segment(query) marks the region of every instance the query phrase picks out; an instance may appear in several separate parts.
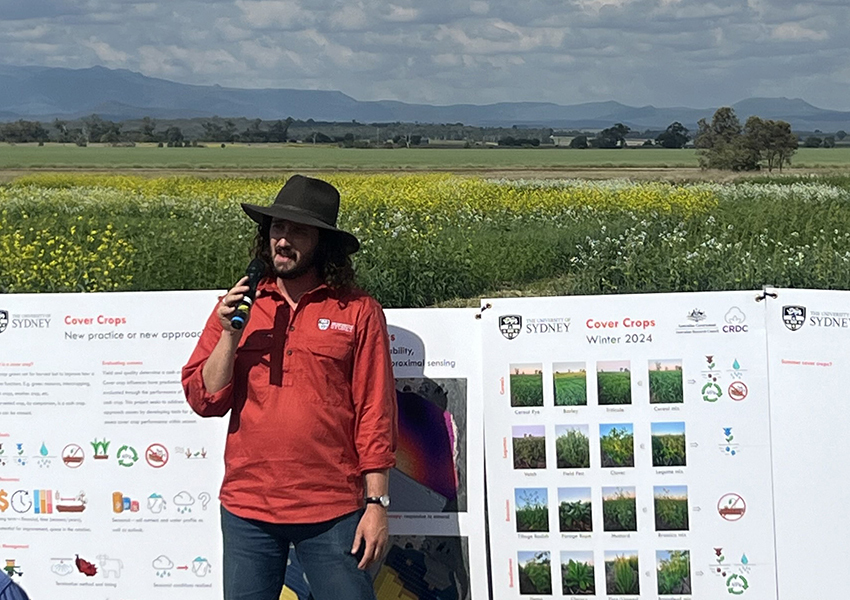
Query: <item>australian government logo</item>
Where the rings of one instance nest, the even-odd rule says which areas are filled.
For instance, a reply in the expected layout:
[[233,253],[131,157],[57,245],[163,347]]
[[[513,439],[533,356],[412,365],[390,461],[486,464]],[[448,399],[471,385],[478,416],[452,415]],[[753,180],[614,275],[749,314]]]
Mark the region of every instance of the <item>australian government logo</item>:
[[522,317],[519,315],[504,315],[499,317],[499,329],[501,333],[506,339],[511,340],[515,339],[522,332]]
[[782,318],[785,325],[790,331],[797,331],[805,324],[806,318],[806,307],[793,305],[789,305],[782,308]]
[[710,315],[700,308],[694,308],[685,315],[683,321],[678,324],[676,328],[676,334],[682,334],[713,333],[720,333],[720,327],[715,320]]
[[8,311],[4,310],[0,310],[0,333],[4,332],[8,326],[9,322],[9,315]]

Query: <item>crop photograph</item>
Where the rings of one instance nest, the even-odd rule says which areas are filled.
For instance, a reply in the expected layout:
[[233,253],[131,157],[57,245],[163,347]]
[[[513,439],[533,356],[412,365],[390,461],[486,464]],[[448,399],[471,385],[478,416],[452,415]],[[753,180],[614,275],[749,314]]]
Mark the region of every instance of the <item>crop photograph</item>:
[[603,507],[603,529],[607,532],[630,531],[637,531],[637,518],[636,495],[635,487],[616,487],[602,487]]
[[653,491],[654,499],[655,527],[656,531],[688,531],[689,525],[688,497],[687,486],[655,486]]
[[600,424],[600,441],[601,463],[602,467],[634,467],[634,444],[633,423],[619,423],[617,424]]
[[686,466],[686,439],[684,422],[660,422],[651,424],[651,440],[653,467]]
[[542,364],[521,364],[521,365],[510,365],[510,395],[512,407],[538,407],[543,406],[544,401],[543,394],[543,383]]
[[516,488],[515,493],[516,527],[518,532],[549,532],[548,492],[546,488]]
[[574,362],[570,363],[553,363],[554,405],[559,406],[582,406],[587,405],[586,363],[582,362]]
[[591,488],[558,488],[558,500],[559,530],[563,532],[589,532],[593,531]]
[[518,551],[519,584],[520,594],[525,595],[552,594],[550,551]]
[[672,595],[687,595],[692,594],[690,570],[690,552],[685,550],[660,550],[656,552],[657,572],[657,592],[659,596]]
[[589,425],[557,425],[555,429],[556,439],[556,450],[557,468],[562,469],[584,469],[590,467],[590,452]]
[[630,361],[602,361],[597,364],[597,379],[598,401],[599,405],[626,405],[632,403],[631,390],[631,372]]
[[514,426],[512,430],[514,461],[514,469],[546,469],[545,425],[531,425],[529,426]]
[[684,402],[683,389],[683,379],[682,360],[649,360],[649,384],[650,404],[675,404]]
[[605,551],[605,560],[606,591],[608,595],[640,595],[640,590],[639,579],[640,578],[638,551]]
[[564,595],[596,595],[594,559],[592,551],[561,551],[561,567],[562,591]]

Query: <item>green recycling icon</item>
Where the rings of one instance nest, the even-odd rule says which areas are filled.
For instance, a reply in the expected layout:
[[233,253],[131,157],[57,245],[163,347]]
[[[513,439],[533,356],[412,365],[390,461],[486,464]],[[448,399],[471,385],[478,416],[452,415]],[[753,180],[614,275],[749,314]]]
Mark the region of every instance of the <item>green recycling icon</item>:
[[718,384],[713,382],[708,382],[703,386],[702,391],[702,396],[704,401],[711,402],[716,402],[723,395],[722,390]]
[[729,594],[736,595],[742,595],[749,587],[747,579],[743,575],[733,574],[726,579],[727,590]]
[[118,465],[125,467],[131,467],[137,462],[139,457],[137,451],[132,447],[124,444],[118,451],[117,455],[118,457]]

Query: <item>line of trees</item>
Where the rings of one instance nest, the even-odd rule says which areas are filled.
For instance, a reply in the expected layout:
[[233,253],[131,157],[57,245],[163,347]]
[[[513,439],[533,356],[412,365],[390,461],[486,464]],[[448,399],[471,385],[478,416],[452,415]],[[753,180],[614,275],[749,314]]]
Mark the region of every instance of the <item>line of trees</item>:
[[799,139],[792,131],[789,122],[762,119],[757,116],[751,116],[742,126],[732,107],[722,107],[716,111],[710,123],[702,118],[698,124],[699,129],[695,139],[695,145],[699,150],[699,161],[702,168],[742,171],[759,170],[764,164],[770,172],[775,168],[782,170],[783,166],[790,165],[792,157],[799,145]]

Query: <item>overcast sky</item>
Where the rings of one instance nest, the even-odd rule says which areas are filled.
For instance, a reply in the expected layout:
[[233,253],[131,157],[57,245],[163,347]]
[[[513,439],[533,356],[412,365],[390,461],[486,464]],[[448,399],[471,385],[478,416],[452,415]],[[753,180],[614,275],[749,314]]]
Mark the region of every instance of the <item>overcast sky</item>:
[[240,87],[274,87],[339,90],[359,100],[395,99],[408,102],[439,104],[514,101],[549,101],[563,104],[615,100],[631,105],[713,107],[755,96],[800,97],[822,108],[850,110],[849,0],[435,0],[414,2],[409,0],[175,0],[148,2],[93,0],[0,0],[0,62],[17,65],[123,68],[179,82]]

